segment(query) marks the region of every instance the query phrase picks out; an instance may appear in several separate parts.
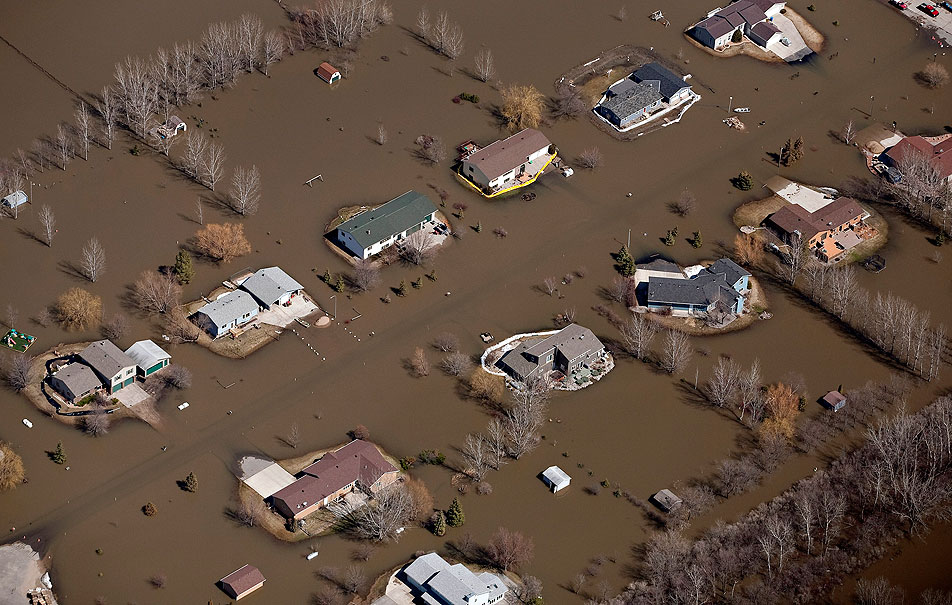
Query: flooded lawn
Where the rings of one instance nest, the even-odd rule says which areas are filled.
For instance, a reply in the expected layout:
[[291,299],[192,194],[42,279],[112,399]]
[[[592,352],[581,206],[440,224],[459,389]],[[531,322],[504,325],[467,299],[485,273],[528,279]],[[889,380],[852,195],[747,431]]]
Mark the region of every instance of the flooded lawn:
[[[610,255],[629,239],[635,258],[662,250],[683,266],[723,255],[737,231],[730,218],[738,204],[767,196],[763,183],[778,172],[769,158],[789,137],[804,136],[806,156],[781,174],[796,181],[833,184],[869,174],[859,153],[830,136],[852,118],[862,125],[872,103],[873,120],[898,121],[904,132],[941,131],[943,116],[922,109],[950,105],[949,89],[925,90],[911,77],[935,51],[907,20],[870,0],[850,0],[806,14],[828,39],[823,56],[801,65],[768,65],[742,56],[722,61],[686,44],[680,32],[707,10],[697,5],[666,5],[667,28],[632,9],[625,22],[582,2],[554,9],[541,1],[455,4],[446,8],[465,29],[468,48],[455,67],[467,70],[481,44],[493,49],[502,83],[531,83],[548,95],[558,75],[621,43],[653,46],[701,80],[703,100],[677,124],[628,143],[603,134],[586,117],[542,126],[570,164],[586,147],[599,146],[606,161],[595,171],[546,175],[528,188],[538,197],[487,200],[457,182],[447,163],[426,166],[413,153],[419,134],[439,135],[449,148],[466,139],[492,141],[507,134],[492,113],[500,98],[496,86],[475,81],[423,47],[410,33],[420,1],[395,5],[396,21],[362,43],[350,76],[331,89],[312,70],[334,53],[302,51],[271,67],[271,76],[244,75],[237,86],[177,112],[225,147],[228,167],[258,165],[264,186],[260,213],[241,219],[151,151],[133,157],[129,138],[35,177],[33,202],[17,219],[0,222],[5,290],[0,305],[17,307],[19,328],[37,337],[37,349],[99,337],[97,330],[69,333],[29,321],[64,290],[77,285],[103,297],[106,316],[121,310],[133,319],[120,347],[161,334],[160,318],[140,316],[126,306],[127,289],[142,271],[169,264],[198,228],[195,201],[204,200],[204,222],[242,221],[253,252],[227,265],[198,260],[182,300],[196,300],[241,268],[279,265],[303,285],[322,309],[335,309],[340,321],[325,329],[298,327],[244,360],[224,359],[196,345],[170,346],[174,361],[193,370],[193,386],[158,403],[165,425],[159,432],[138,421],[123,421],[98,440],[42,416],[22,397],[0,390],[0,437],[22,454],[30,482],[0,496],[0,535],[6,541],[26,535],[52,555],[53,582],[64,603],[88,603],[103,595],[110,603],[223,601],[213,582],[248,562],[269,579],[258,595],[267,602],[306,603],[322,584],[313,573],[321,566],[348,567],[357,544],[338,537],[320,538],[318,560],[307,562],[308,542],[288,545],[230,519],[236,493],[232,463],[246,453],[284,459],[340,441],[359,423],[367,426],[375,442],[398,458],[436,448],[456,463],[465,434],[483,430],[490,412],[461,395],[457,381],[434,370],[428,378],[411,378],[402,365],[418,346],[435,365],[441,357],[429,344],[442,331],[456,333],[466,354],[482,353],[481,331],[501,335],[554,329],[553,318],[569,308],[601,339],[617,339],[616,330],[592,309],[615,274]],[[603,480],[642,497],[703,474],[746,441],[748,429],[697,401],[693,391],[722,353],[745,365],[759,358],[767,382],[800,372],[811,395],[886,379],[895,368],[813,308],[764,279],[773,318],[742,331],[694,340],[698,353],[683,374],[672,377],[628,358],[619,358],[613,371],[588,389],[554,395],[541,447],[489,476],[493,494],[461,496],[468,523],[440,538],[415,527],[359,565],[370,579],[421,549],[440,549],[467,531],[483,543],[501,525],[533,536],[536,555],[526,571],[543,579],[550,602],[583,602],[564,588],[600,554],[608,560],[586,584],[587,593],[614,592],[630,580],[631,547],[644,541],[650,526],[637,508],[607,489],[590,496],[582,488]],[[0,33],[75,91],[95,92],[110,80],[114,60],[199,35],[209,21],[254,10],[270,28],[287,22],[276,3],[242,1],[221,14],[213,3],[175,3],[142,15],[112,3],[93,9],[63,2],[7,9]],[[377,204],[414,188],[436,199],[435,186],[469,207],[455,228],[466,236],[446,243],[431,267],[386,266],[381,286],[367,294],[336,294],[318,278],[352,269],[323,243],[323,229],[342,207]],[[889,226],[885,272],[859,275],[865,289],[897,292],[939,320],[952,305],[951,257],[935,264],[929,231],[879,206]],[[12,153],[72,114],[67,92],[3,45],[0,62],[25,95],[2,114],[0,151]],[[798,456],[780,468],[761,488],[723,503],[696,523],[693,530],[736,516],[778,493],[824,461]],[[106,248],[107,272],[92,285],[69,268],[92,235]],[[458,494],[449,469],[430,466],[414,469],[444,509]],[[58,230],[50,248],[33,238],[41,204],[54,208]],[[535,476],[555,464],[573,476],[571,487],[553,496]],[[752,109],[745,134],[722,125],[729,98]],[[675,225],[682,234],[703,231],[704,247],[664,247],[660,238]],[[698,210],[681,219],[666,209],[686,187],[698,197]],[[380,300],[403,280],[410,282],[433,270],[436,279],[387,304]],[[909,405],[920,407],[951,381],[947,370],[940,384],[918,384]],[[583,268],[585,273],[550,297],[537,286]],[[743,169],[754,175],[755,189],[740,193],[728,181]],[[46,457],[60,440],[68,456],[68,471]],[[175,484],[193,471],[200,482],[197,493],[185,493]],[[302,442],[296,451],[280,441],[296,423]],[[479,28],[491,8],[505,9],[509,17]],[[479,95],[479,105],[451,103],[461,91]],[[390,133],[385,145],[374,142],[380,124]],[[168,577],[161,590],[149,584],[156,574]],[[145,502],[155,503],[157,516],[142,515]],[[36,33],[57,27],[57,40]],[[807,415],[824,413],[810,403]]]

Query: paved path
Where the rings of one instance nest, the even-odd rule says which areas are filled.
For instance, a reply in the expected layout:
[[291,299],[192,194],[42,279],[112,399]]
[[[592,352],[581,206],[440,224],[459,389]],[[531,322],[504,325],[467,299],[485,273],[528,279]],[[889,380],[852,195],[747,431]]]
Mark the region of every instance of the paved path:
[[778,41],[768,46],[767,49],[781,57],[784,61],[791,62],[799,60],[813,52],[807,45],[803,38],[791,20],[782,14],[777,13],[772,20],[773,24],[781,30],[783,36],[789,40],[791,46],[786,46]]
[[112,394],[119,400],[119,402],[127,407],[131,408],[141,403],[150,397],[148,393],[137,383],[134,383]]

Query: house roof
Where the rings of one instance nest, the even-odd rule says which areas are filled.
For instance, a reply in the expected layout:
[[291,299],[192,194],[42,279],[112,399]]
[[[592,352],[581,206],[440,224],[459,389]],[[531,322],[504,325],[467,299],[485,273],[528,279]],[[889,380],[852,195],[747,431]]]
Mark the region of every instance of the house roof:
[[80,358],[103,376],[111,378],[124,369],[136,365],[135,361],[109,340],[100,340],[90,344],[79,354]]
[[231,588],[236,594],[240,595],[266,580],[259,569],[249,564],[248,563],[220,580],[223,585]]
[[560,485],[567,484],[571,481],[571,477],[558,466],[549,466],[542,474],[543,476],[556,486]]
[[658,63],[653,62],[645,65],[634,71],[631,77],[640,82],[651,84],[664,98],[669,99],[685,88],[691,87],[679,76]]
[[674,262],[664,258],[659,257],[651,259],[650,261],[636,264],[636,269],[640,270],[662,272],[682,273],[681,268]]
[[327,62],[322,62],[318,69],[318,76],[326,81],[330,81],[334,74],[339,74],[339,70],[338,70]]
[[616,95],[605,100],[601,105],[614,113],[620,120],[624,120],[630,116],[644,111],[648,107],[662,99],[661,93],[646,82],[635,82],[633,86]]
[[776,5],[781,5],[781,6],[786,4],[786,0],[751,0],[753,4],[759,7],[765,13],[769,10]]
[[196,312],[205,314],[217,326],[224,326],[246,314],[257,312],[258,304],[250,294],[242,290],[234,290],[202,307]]
[[138,367],[144,371],[147,370],[163,360],[171,358],[171,355],[160,348],[157,344],[150,340],[143,340],[135,343],[124,352],[132,359],[133,359]]
[[303,286],[278,267],[274,266],[261,269],[243,281],[239,287],[248,292],[260,302],[269,306],[275,303],[286,293],[302,290]]
[[441,601],[453,605],[467,605],[473,595],[489,594],[490,602],[507,591],[505,584],[494,574],[486,572],[477,575],[460,563],[451,565],[436,553],[429,553],[419,557],[404,569],[405,575],[414,582],[440,597]]
[[840,391],[833,390],[824,395],[822,399],[823,401],[832,406],[834,406],[847,400],[846,396],[839,392]]
[[384,475],[398,470],[382,456],[374,444],[359,439],[351,442],[334,452],[330,452],[303,470],[303,476],[290,485],[274,493],[273,497],[283,500],[292,511],[312,505],[357,480],[367,488],[372,485]]
[[948,178],[952,173],[952,138],[948,138],[934,144],[920,136],[905,137],[892,147],[884,152],[897,166],[901,166],[905,158],[920,155],[931,159],[936,169],[943,178]]
[[720,258],[711,265],[706,268],[709,273],[716,274],[724,274],[727,284],[732,285],[742,278],[751,276],[751,274],[729,258]]
[[590,352],[599,350],[605,347],[590,329],[573,323],[556,333],[529,347],[527,351],[533,355],[540,356],[550,349],[555,348],[568,359],[572,360]]
[[840,197],[812,213],[798,205],[792,204],[784,206],[768,217],[769,221],[784,232],[789,233],[799,230],[803,239],[808,240],[823,231],[834,229],[863,216],[867,212],[855,199],[847,197]]
[[691,279],[665,278],[666,277],[650,278],[648,282],[647,299],[649,303],[665,305],[689,305],[706,307],[718,300],[733,308],[740,294],[728,285],[723,274],[716,275],[708,272],[703,272]]
[[85,393],[102,385],[99,379],[90,367],[81,363],[73,362],[59,369],[54,376],[65,385],[74,396]]
[[336,228],[340,231],[349,233],[364,249],[377,243],[420,223],[429,215],[437,211],[431,200],[424,194],[411,190],[374,209],[363,212],[342,223]]
[[527,157],[541,149],[547,148],[552,144],[544,134],[537,130],[529,128],[521,131],[503,140],[499,140],[475,152],[464,161],[478,168],[490,181],[512,170],[526,161]]
[[669,490],[667,489],[662,489],[651,497],[665,510],[671,510],[682,503],[682,499]]
[[[765,11],[774,5],[773,1],[766,5],[767,0],[763,2],[754,2],[750,0],[738,0],[721,9],[709,17],[698,23],[695,28],[704,29],[715,39],[721,37],[745,22],[751,26],[767,19]],[[767,8],[762,8],[762,3]]]
[[772,23],[768,21],[764,21],[754,25],[751,29],[751,33],[765,41],[769,40],[774,34],[779,33],[781,30]]
[[11,208],[14,208],[26,203],[28,200],[27,194],[20,190],[18,190],[9,194],[2,199],[3,204]]
[[716,14],[701,21],[695,25],[695,29],[705,30],[712,38],[716,39],[732,31],[737,25],[732,23],[722,16]]

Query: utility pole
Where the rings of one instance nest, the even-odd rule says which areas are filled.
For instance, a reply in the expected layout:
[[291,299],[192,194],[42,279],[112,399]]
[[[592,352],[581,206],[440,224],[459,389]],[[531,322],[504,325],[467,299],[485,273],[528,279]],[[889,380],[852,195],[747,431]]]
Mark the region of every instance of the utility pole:
[[732,96],[729,96],[729,104],[728,113],[732,112],[731,111],[732,105]]
[[870,107],[869,114],[868,114],[870,118],[872,117],[873,105],[874,97],[872,94],[870,97]]
[[626,248],[630,250],[630,244],[631,228],[629,228],[628,231],[628,235]]
[[334,311],[333,318],[336,322],[337,310],[337,305],[336,294],[329,297],[334,300]]

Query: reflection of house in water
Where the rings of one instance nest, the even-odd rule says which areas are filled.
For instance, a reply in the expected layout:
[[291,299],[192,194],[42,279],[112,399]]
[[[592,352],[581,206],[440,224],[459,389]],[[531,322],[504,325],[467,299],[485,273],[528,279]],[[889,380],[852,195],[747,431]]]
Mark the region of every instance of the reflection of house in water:
[[575,324],[571,324],[558,332],[533,343],[522,342],[517,346],[507,352],[496,362],[496,366],[504,371],[516,381],[524,382],[531,378],[547,378],[550,372],[555,371],[568,375],[592,364],[601,358],[605,353],[604,346],[590,329]]
[[749,289],[749,279],[751,274],[729,259],[723,257],[708,267],[692,267],[683,271],[674,262],[658,258],[649,262],[636,265],[635,277],[639,306],[650,311],[670,311],[673,315],[693,316],[718,312],[737,315],[743,312],[746,293]]

